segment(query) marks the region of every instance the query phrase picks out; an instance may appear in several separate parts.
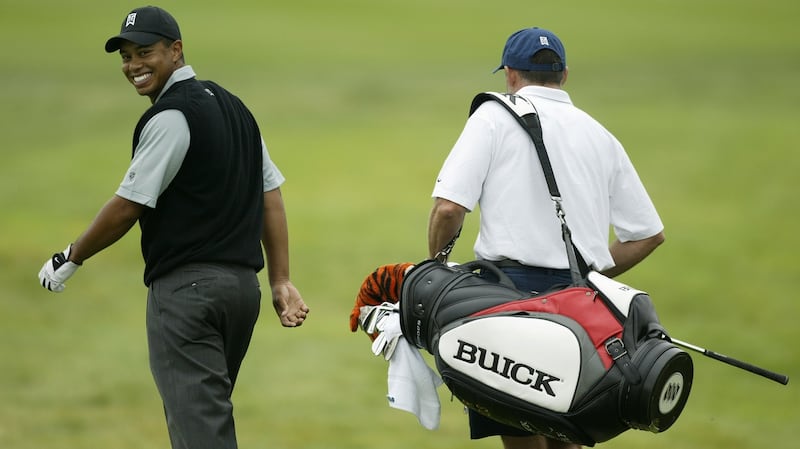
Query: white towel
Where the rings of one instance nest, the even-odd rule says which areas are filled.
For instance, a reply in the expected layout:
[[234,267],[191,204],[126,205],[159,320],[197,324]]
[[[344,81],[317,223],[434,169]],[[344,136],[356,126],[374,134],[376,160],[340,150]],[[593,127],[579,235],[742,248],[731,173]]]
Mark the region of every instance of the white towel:
[[386,337],[396,334],[400,335],[395,349],[389,360],[388,377],[388,392],[387,397],[390,407],[406,411],[414,414],[422,426],[430,430],[438,429],[441,409],[439,398],[436,390],[443,382],[436,372],[428,366],[418,349],[407,342],[401,332],[399,313],[393,313],[384,327],[384,332],[388,332]]

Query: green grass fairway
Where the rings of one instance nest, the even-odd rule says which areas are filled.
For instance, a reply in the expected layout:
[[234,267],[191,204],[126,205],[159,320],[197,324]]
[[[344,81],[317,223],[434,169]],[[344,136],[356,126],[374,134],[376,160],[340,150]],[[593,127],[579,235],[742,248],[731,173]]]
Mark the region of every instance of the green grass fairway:
[[[463,126],[471,99],[477,92],[506,88],[501,74],[492,75],[508,34],[535,25],[554,30],[566,44],[570,74],[567,89],[576,104],[603,122],[625,144],[665,222],[667,242],[646,262],[619,279],[651,294],[663,323],[672,336],[792,377],[787,387],[694,353],[695,383],[687,406],[676,425],[660,435],[634,430],[598,447],[625,449],[733,449],[800,448],[800,304],[798,143],[800,139],[800,1],[688,0],[554,2],[454,0],[232,1],[170,0],[160,4],[176,16],[183,30],[186,58],[201,78],[213,79],[242,97],[258,118],[272,156],[288,179],[283,189],[289,216],[293,278],[313,311],[301,329],[282,329],[267,299],[234,396],[240,447],[301,449],[500,448],[497,439],[470,442],[463,409],[442,386],[442,423],[438,431],[425,431],[411,414],[391,409],[385,400],[387,363],[371,355],[367,336],[348,332],[348,315],[361,282],[377,265],[425,259],[430,194],[438,169]],[[0,37],[6,49],[0,62],[0,364],[0,449],[144,449],[169,447],[161,406],[148,369],[144,325],[145,301],[138,229],[84,264],[59,296],[37,286],[37,273],[46,258],[76,239],[115,190],[127,168],[133,126],[148,105],[121,76],[119,55],[104,53],[103,46],[135,3],[102,1],[0,0]],[[470,216],[452,260],[470,260],[478,217]]]

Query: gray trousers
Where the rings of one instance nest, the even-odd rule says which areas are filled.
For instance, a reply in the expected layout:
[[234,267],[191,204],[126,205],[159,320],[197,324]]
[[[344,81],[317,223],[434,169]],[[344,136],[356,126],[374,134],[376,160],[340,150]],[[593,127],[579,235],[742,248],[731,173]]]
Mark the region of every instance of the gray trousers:
[[239,266],[218,264],[188,264],[152,282],[149,289],[146,319],[150,366],[153,377],[163,402],[172,449],[237,449],[231,396],[242,361],[246,353],[259,312],[261,294],[255,270]]

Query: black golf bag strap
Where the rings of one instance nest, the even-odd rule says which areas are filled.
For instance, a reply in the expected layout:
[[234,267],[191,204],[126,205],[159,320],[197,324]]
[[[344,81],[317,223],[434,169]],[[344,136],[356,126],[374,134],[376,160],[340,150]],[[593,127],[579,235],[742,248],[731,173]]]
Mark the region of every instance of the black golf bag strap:
[[513,94],[504,94],[493,92],[485,92],[479,94],[474,98],[470,108],[470,115],[483,103],[487,101],[496,101],[505,107],[517,120],[530,136],[534,144],[541,165],[551,198],[555,205],[556,214],[561,224],[562,232],[562,237],[565,243],[572,280],[574,285],[585,285],[585,276],[578,261],[576,250],[571,238],[571,232],[565,220],[565,214],[562,204],[562,200],[543,139],[542,129],[537,112],[533,104],[527,98]]
[[633,385],[637,385],[641,381],[641,377],[637,369],[632,363],[631,358],[624,345],[621,339],[614,337],[605,342],[605,348],[607,352],[611,357],[613,361],[623,374],[627,381]]

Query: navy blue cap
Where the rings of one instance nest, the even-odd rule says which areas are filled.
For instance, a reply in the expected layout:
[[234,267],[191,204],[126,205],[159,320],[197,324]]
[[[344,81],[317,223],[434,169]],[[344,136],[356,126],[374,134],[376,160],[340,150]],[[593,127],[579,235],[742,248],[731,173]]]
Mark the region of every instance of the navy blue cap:
[[[506,66],[513,69],[528,71],[547,71],[558,72],[563,71],[566,66],[566,55],[564,47],[559,38],[552,32],[538,27],[534,27],[517,31],[510,36],[505,45],[500,66],[495,69],[493,73],[502,69]],[[553,50],[561,59],[562,63],[546,64],[535,64],[530,61],[531,57],[539,51],[545,49]]]
[[105,50],[110,53],[119,50],[122,39],[141,45],[151,45],[164,38],[175,41],[181,39],[180,29],[175,19],[166,10],[153,6],[147,6],[132,10],[122,22],[120,34],[112,37],[105,43]]

